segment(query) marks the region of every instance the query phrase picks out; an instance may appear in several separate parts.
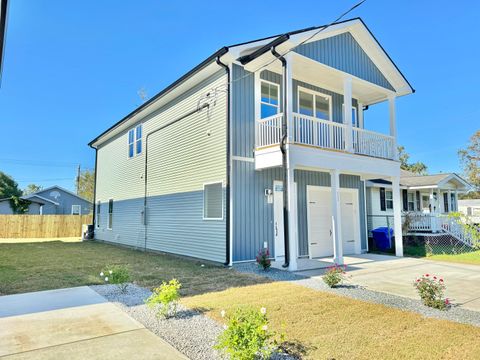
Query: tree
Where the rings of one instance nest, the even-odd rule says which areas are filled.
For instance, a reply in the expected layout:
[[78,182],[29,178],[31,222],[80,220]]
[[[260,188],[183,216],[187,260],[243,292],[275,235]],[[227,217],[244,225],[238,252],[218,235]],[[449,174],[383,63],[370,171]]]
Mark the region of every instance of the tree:
[[78,182],[77,193],[80,196],[88,200],[93,202],[94,198],[94,189],[95,175],[94,171],[87,170],[83,170],[80,174]]
[[398,146],[399,159],[401,163],[401,169],[409,171],[418,175],[426,175],[427,173],[427,167],[423,162],[409,163],[409,161],[410,155],[406,152],[404,147],[402,146]]
[[12,177],[0,171],[0,199],[10,198],[10,204],[13,212],[19,214],[25,213],[28,209],[29,201],[24,200],[20,198],[22,195],[22,190],[18,188],[18,183],[14,181]]
[[35,193],[42,190],[43,188],[42,186],[38,185],[32,183],[32,184],[27,185],[27,187],[23,190],[23,194],[24,196],[27,195],[34,193]]
[[459,158],[462,165],[465,176],[469,182],[473,185],[474,191],[469,192],[466,196],[468,198],[480,198],[480,130],[477,130],[470,138],[467,147],[458,151]]

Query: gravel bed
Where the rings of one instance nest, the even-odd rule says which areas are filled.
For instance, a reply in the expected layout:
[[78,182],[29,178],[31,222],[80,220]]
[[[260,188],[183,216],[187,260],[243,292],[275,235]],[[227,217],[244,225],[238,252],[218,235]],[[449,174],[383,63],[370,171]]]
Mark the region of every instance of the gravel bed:
[[168,319],[157,318],[156,314],[143,303],[152,293],[147,289],[132,284],[129,285],[125,294],[121,293],[115,285],[105,285],[91,286],[91,288],[111,302],[115,303],[134,319],[138,321],[151,331],[169,343],[192,360],[220,359],[219,354],[212,348],[218,335],[222,330],[220,324],[196,311],[193,311],[179,304],[177,308],[177,317]]
[[[169,343],[178,350],[192,360],[210,360],[221,359],[220,353],[213,349],[217,337],[223,330],[222,326],[218,323],[197,311],[194,311],[178,304],[176,317],[167,319],[157,317],[155,313],[145,305],[144,301],[151,295],[151,291],[147,289],[130,283],[125,293],[123,293],[114,285],[94,285],[90,287],[109,301],[119,306],[130,316],[142,324],[148,329]],[[293,360],[291,357],[285,354],[273,354],[270,360]]]
[[424,306],[420,300],[414,299],[371,290],[352,284],[346,284],[337,288],[329,288],[321,279],[313,278],[299,274],[272,268],[265,272],[259,269],[256,263],[242,263],[234,266],[237,271],[247,273],[252,273],[269,278],[274,281],[287,281],[316,290],[323,291],[360,300],[376,303],[403,310],[415,312],[427,317],[443,319],[466,324],[469,324],[480,327],[480,312],[464,309],[457,306],[453,306],[449,309],[445,311],[439,310]]

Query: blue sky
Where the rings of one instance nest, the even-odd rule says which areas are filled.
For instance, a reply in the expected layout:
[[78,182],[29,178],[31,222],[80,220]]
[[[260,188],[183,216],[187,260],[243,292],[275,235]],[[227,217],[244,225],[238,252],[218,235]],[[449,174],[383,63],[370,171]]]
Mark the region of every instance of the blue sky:
[[[84,168],[94,168],[94,151],[87,146],[87,142],[142,103],[137,90],[144,88],[148,96],[152,96],[222,46],[306,27],[328,23],[352,5],[354,1],[244,1],[240,2],[212,1],[201,4],[193,1],[45,0],[41,1],[13,0],[10,4],[3,76],[0,92],[0,122],[2,137],[0,144],[0,170],[12,174],[22,188],[32,182],[46,186],[57,184],[73,190],[77,163]],[[480,126],[479,87],[480,81],[478,36],[479,2],[469,1],[368,1],[348,16],[363,19],[418,92],[397,101],[399,143],[405,146],[415,160],[425,161],[431,172],[460,171],[456,151],[465,145],[469,137]],[[365,116],[366,127],[380,131],[389,131],[387,106],[378,105],[369,109]]]

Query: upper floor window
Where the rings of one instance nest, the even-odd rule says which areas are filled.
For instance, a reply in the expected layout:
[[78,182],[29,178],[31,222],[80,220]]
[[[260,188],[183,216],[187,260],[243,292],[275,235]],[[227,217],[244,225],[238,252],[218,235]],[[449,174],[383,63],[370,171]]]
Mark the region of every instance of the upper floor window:
[[298,90],[298,112],[301,114],[318,118],[318,119],[329,120],[331,119],[331,96],[323,94],[305,90]]
[[266,118],[275,115],[279,113],[279,85],[265,81],[261,81],[261,118]]
[[128,154],[129,158],[131,158],[142,153],[142,125],[140,124],[135,128],[130,130],[128,134]]

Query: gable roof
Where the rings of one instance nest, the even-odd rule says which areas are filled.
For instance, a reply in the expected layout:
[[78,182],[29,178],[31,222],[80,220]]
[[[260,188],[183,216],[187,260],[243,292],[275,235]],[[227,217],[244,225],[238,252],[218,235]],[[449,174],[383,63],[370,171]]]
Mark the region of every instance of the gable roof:
[[96,148],[100,144],[131,126],[141,118],[141,116],[158,109],[160,105],[154,105],[176,92],[180,95],[183,85],[202,72],[218,71],[219,67],[218,62],[229,63],[239,62],[247,64],[269,52],[272,46],[284,46],[281,53],[289,52],[298,45],[316,40],[320,33],[322,37],[334,36],[339,31],[349,31],[356,34],[369,44],[368,49],[369,54],[374,54],[381,63],[379,67],[388,70],[389,78],[395,77],[397,85],[402,83],[400,96],[415,91],[406,78],[365,24],[361,18],[358,17],[325,25],[305,28],[285,33],[222,47],[198,65],[158,93],[149,100],[137,108],[89,142],[89,147]]
[[[78,198],[89,203],[91,203],[92,202],[72,192],[57,185],[55,185],[38,191],[27,196],[35,196],[48,200],[48,199],[39,195],[38,194],[54,189],[56,189]],[[56,202],[49,200],[50,201],[58,205]]]
[[[419,188],[440,187],[445,184],[451,180],[453,180],[466,190],[470,190],[471,186],[468,182],[455,173],[443,173],[428,175],[417,175],[409,171],[401,170],[400,185],[405,188]],[[391,182],[383,179],[373,179],[368,182],[375,184],[380,184],[391,185]]]
[[[22,196],[22,199],[34,202],[44,203],[47,202],[51,203],[57,206],[59,205],[59,203],[47,198],[41,196],[36,194],[28,194],[30,195]],[[40,201],[36,200],[39,199]]]

